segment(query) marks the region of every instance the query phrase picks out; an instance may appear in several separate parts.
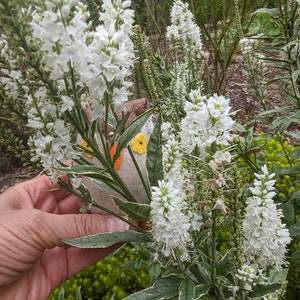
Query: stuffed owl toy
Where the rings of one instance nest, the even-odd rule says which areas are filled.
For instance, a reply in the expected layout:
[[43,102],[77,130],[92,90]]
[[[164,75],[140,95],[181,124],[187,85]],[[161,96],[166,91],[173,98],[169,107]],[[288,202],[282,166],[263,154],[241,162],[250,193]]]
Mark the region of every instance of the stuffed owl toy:
[[[114,168],[117,172],[130,191],[135,197],[139,203],[148,203],[149,201],[141,180],[132,158],[127,148],[124,148],[121,152],[119,157],[114,161]],[[150,134],[150,128],[149,123],[146,123],[138,134],[131,139],[129,146],[134,156],[135,160],[138,165],[143,178],[147,181],[146,157],[147,157],[147,144]],[[114,203],[113,197],[122,198],[118,193],[101,189],[101,188],[93,183],[93,179],[84,176],[83,182],[96,202],[103,207],[114,212],[120,213],[120,211]],[[148,109],[149,109],[149,103],[146,98],[126,102],[125,106],[128,117],[125,127],[129,125],[132,121]],[[101,167],[101,165],[99,161],[89,153],[83,153],[84,158],[88,160],[96,166]],[[82,149],[87,149],[89,147],[83,139],[79,136],[78,142]],[[113,157],[116,150],[116,143],[110,148],[110,156]],[[92,213],[97,213],[106,214],[103,210],[92,208]],[[99,142],[99,148],[101,152],[101,146]],[[101,123],[100,128],[104,125]]]

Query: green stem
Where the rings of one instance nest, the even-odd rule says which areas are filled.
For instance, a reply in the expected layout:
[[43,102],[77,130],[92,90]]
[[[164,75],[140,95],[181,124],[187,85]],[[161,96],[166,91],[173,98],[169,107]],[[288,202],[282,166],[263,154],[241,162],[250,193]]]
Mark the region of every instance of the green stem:
[[125,217],[124,217],[117,213],[102,206],[97,204],[98,203],[94,202],[93,201],[92,206],[100,209],[108,213],[108,214],[118,218],[119,219],[128,224],[132,227],[136,229],[138,231],[143,233],[147,233],[147,231],[143,229],[134,223],[130,221]]
[[129,153],[137,171],[141,181],[144,189],[147,195],[149,202],[151,201],[151,192],[149,186],[146,182],[143,175],[137,162],[130,146],[127,147]]
[[216,220],[217,214],[216,209],[212,209],[212,216],[211,235],[211,283],[213,290],[215,286],[216,272],[216,228]]

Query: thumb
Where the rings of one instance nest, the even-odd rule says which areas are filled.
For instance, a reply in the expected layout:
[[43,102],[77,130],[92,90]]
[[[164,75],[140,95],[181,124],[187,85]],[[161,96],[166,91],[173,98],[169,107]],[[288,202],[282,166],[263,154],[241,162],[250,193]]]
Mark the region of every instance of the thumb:
[[81,237],[98,233],[106,232],[123,231],[128,229],[129,225],[121,220],[115,217],[104,215],[80,214],[58,215],[51,214],[45,213],[46,216],[44,216],[42,230],[37,233],[41,236],[39,238],[42,243],[44,248],[52,248],[55,246],[61,246],[66,245],[60,240],[65,239],[71,239]]

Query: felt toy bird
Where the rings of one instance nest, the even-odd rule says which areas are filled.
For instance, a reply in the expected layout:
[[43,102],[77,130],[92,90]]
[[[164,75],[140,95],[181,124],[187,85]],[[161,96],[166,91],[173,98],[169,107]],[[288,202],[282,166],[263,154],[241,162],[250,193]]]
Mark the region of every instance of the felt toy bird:
[[[115,158],[114,163],[114,168],[117,172],[131,192],[135,197],[139,203],[148,203],[149,201],[138,172],[127,148],[124,148],[121,152],[119,157]],[[130,141],[129,146],[130,147],[144,179],[147,183],[147,171],[146,167],[147,147],[147,141],[148,143],[150,133],[147,125],[144,125],[139,133]],[[83,180],[84,185],[88,188],[91,194],[97,203],[105,208],[119,213],[120,211],[116,206],[112,197],[122,198],[119,194],[113,191],[105,191],[93,183],[93,179],[84,177]],[[126,112],[129,116],[125,126],[127,127],[132,121],[148,109],[149,109],[149,103],[147,99],[144,98],[136,100],[130,101],[125,104]],[[91,149],[87,143],[79,136],[78,142],[82,149],[87,151],[82,154],[88,160],[96,166],[101,166],[100,162],[91,154]],[[110,147],[110,156],[113,161],[116,150],[117,142]],[[92,212],[105,213],[104,211],[100,211],[97,209],[92,208]],[[100,123],[100,127],[104,125]],[[99,145],[100,151],[101,149],[100,143]]]

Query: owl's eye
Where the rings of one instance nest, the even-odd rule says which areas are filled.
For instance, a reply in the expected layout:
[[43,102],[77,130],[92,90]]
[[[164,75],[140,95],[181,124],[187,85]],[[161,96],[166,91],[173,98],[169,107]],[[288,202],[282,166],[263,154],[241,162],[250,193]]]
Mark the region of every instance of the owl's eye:
[[141,132],[140,132],[131,140],[130,145],[130,146],[134,152],[141,155],[141,154],[145,154],[147,151],[147,140],[145,135]]
[[91,155],[92,149],[85,140],[82,140],[79,145],[82,149],[86,150],[88,152],[84,152],[83,155],[87,158],[91,158],[93,157],[92,153]]

